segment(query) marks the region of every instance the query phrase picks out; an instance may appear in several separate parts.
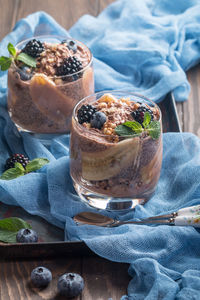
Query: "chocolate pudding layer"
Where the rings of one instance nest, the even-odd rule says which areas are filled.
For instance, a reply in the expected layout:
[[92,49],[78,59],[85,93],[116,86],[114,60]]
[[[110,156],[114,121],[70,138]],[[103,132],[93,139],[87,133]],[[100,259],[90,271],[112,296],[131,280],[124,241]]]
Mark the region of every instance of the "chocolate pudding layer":
[[114,197],[127,198],[138,198],[146,200],[151,196],[154,191],[159,178],[162,160],[162,152],[161,117],[159,108],[155,105],[150,106],[133,96],[129,98],[118,98],[111,94],[105,94],[98,99],[92,99],[87,98],[76,107],[72,120],[71,143],[71,175],[74,183],[91,192],[102,195]]
[[[18,127],[26,131],[37,133],[65,133],[70,131],[71,127],[71,118],[74,106],[83,98],[94,92],[94,79],[92,63],[92,56],[90,50],[83,44],[74,40],[67,40],[55,42],[49,42],[44,37],[41,41],[42,46],[40,53],[36,53],[38,57],[33,57],[36,61],[36,67],[29,67],[18,61],[13,62],[8,72],[8,109],[11,117]],[[34,51],[30,52],[30,44],[24,42],[18,49],[18,53],[28,52],[29,55],[35,55]]]

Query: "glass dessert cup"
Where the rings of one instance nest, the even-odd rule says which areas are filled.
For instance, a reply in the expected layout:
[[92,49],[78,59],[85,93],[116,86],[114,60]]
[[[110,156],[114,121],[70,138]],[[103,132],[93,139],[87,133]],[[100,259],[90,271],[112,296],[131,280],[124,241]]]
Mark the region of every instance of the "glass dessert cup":
[[[94,79],[92,61],[92,55],[90,51],[85,45],[80,42],[69,38],[75,42],[76,42],[78,54],[83,67],[80,71],[69,74],[71,75],[57,76],[50,76],[41,72],[33,72],[29,79],[27,81],[27,72],[26,72],[13,62],[8,72],[8,95],[7,104],[9,113],[12,120],[16,125],[19,131],[24,131],[36,134],[42,134],[46,135],[50,134],[55,135],[69,132],[71,128],[71,119],[74,106],[83,98],[94,92]],[[60,44],[67,37],[51,36],[33,37],[42,42]],[[19,43],[16,47],[19,50],[23,49],[26,44],[34,38],[32,38]],[[45,59],[48,70],[48,62],[49,58]],[[84,61],[87,56],[88,62]]]
[[[161,112],[159,108],[155,103],[144,97],[133,93],[122,91],[104,91],[89,96],[80,101],[76,106],[73,113],[72,120],[70,159],[70,171],[75,189],[82,201],[95,208],[109,210],[117,210],[132,209],[139,204],[143,204],[148,201],[154,192],[159,179],[162,160],[162,127]],[[77,113],[81,106],[88,104],[92,105],[108,92],[117,99],[126,98],[137,103],[148,105],[148,107],[155,110],[159,113],[157,122],[158,121],[160,125],[160,134],[158,138],[154,139],[150,135],[143,133],[130,136],[117,136],[118,141],[116,143],[116,135],[108,135],[100,133],[99,130],[91,130],[79,123]]]

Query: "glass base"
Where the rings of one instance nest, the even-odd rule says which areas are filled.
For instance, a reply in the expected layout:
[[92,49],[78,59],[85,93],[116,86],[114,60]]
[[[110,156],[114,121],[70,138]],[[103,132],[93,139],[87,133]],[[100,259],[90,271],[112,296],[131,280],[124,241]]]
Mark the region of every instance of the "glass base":
[[24,129],[19,126],[15,123],[16,127],[17,127],[16,134],[19,135],[19,133],[28,133],[33,137],[41,142],[44,146],[48,147],[50,146],[53,139],[58,137],[64,134],[65,133],[35,133]]
[[43,145],[47,147],[51,145],[52,140],[55,138],[57,138],[62,135],[61,133],[57,134],[41,134],[37,133],[39,134],[29,132],[30,135],[41,142]]
[[122,211],[127,210],[134,209],[136,205],[140,204],[144,204],[147,200],[143,198],[120,198],[108,196],[100,194],[94,193],[82,187],[74,182],[74,187],[81,200],[82,201],[91,207],[98,209],[102,209],[110,211]]

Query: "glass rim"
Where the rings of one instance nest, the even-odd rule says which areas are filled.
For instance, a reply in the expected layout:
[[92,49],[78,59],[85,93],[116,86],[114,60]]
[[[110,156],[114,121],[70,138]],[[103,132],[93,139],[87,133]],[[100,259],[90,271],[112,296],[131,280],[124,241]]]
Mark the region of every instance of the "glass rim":
[[[49,78],[52,79],[56,79],[69,78],[82,72],[83,72],[89,68],[93,62],[93,56],[91,50],[83,43],[78,40],[75,39],[70,37],[55,35],[41,35],[37,36],[34,36],[21,41],[14,46],[18,49],[16,50],[20,50],[18,47],[25,43],[26,43],[31,40],[36,39],[40,40],[41,39],[47,39],[68,40],[72,40],[79,44],[83,46],[88,50],[90,59],[88,64],[82,69],[78,71],[71,74],[63,75],[64,76],[59,76],[53,75],[55,76],[51,76],[45,75]],[[23,73],[23,70],[19,68],[16,64],[14,60],[13,61],[14,66],[17,70],[21,70]],[[39,72],[38,74],[40,74]]]
[[[73,110],[72,119],[74,119],[78,127],[83,130],[83,128],[86,132],[91,133],[91,130],[86,127],[82,126],[83,125],[78,122],[78,119],[76,115],[76,111],[79,105],[84,102],[91,97],[94,97],[99,94],[108,94],[121,94],[133,96],[140,98],[149,102],[159,111],[159,119],[156,121],[160,121],[158,122],[162,123],[162,113],[159,107],[156,103],[145,96],[142,95],[137,93],[131,92],[127,90],[104,90],[102,91],[97,92],[85,97],[78,102],[75,106]],[[110,134],[112,135],[107,135],[103,133],[95,132],[92,133],[101,137],[107,137],[116,138],[116,136],[118,136],[120,138],[133,138],[138,137],[138,133],[137,135],[129,136],[131,135],[125,135],[121,136]],[[93,100],[95,101],[99,100],[97,99]],[[135,99],[131,100],[134,101],[134,100]],[[91,103],[86,103],[89,104]]]

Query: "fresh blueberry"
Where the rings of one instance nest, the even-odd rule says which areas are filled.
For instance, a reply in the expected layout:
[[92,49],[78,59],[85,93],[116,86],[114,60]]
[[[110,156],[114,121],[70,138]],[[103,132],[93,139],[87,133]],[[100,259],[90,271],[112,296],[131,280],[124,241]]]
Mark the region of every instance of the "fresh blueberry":
[[38,241],[38,237],[37,233],[33,230],[26,228],[28,229],[24,229],[24,228],[19,230],[16,236],[16,241],[19,243],[33,243]]
[[26,81],[30,80],[32,76],[31,71],[30,73],[30,68],[29,68],[25,66],[22,67],[22,68],[17,71],[19,73],[20,77],[21,80]]
[[77,49],[77,43],[75,41],[71,40],[67,40],[66,43],[69,50],[73,50],[74,53],[76,53]]
[[105,114],[102,112],[98,111],[96,112],[92,115],[91,120],[90,122],[92,127],[99,129],[101,129],[104,123],[106,122],[107,118]]
[[74,273],[67,273],[63,275],[58,279],[58,290],[60,294],[69,298],[76,297],[81,293],[84,287],[84,281],[82,277],[78,274]]
[[37,287],[44,287],[46,286],[51,282],[52,278],[52,274],[50,270],[44,267],[40,266],[32,270],[31,275],[31,280],[34,286]]

